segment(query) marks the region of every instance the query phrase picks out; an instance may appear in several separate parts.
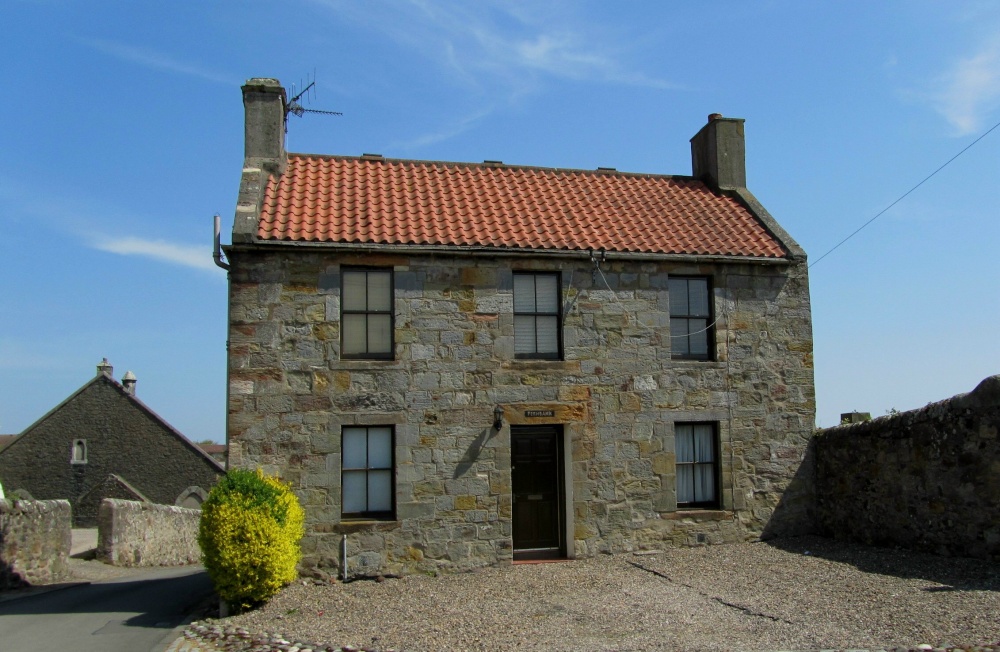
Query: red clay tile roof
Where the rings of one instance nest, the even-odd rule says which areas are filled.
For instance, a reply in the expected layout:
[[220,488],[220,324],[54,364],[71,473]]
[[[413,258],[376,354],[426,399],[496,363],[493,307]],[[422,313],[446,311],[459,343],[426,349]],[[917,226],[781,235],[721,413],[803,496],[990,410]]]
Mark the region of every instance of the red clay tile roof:
[[495,165],[289,154],[286,173],[268,182],[258,229],[258,239],[271,241],[443,245],[572,250],[602,249],[623,252],[783,257],[786,253],[778,242],[738,200],[714,192],[698,179],[682,177]]

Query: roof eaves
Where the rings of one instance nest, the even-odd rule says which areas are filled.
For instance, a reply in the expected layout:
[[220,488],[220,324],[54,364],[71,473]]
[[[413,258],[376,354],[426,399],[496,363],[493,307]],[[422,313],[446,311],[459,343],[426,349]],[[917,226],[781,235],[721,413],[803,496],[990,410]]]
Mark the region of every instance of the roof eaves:
[[[438,245],[282,240],[258,240],[251,245],[233,245],[227,248],[236,251],[254,249],[336,249],[348,253],[378,253],[473,256],[533,256],[565,258],[590,258],[593,253],[602,249],[566,249],[498,247],[481,245]],[[786,264],[790,262],[789,258],[745,255],[696,254],[656,252],[639,252],[604,250],[604,255],[609,258],[640,261],[669,261],[705,263],[727,263]]]

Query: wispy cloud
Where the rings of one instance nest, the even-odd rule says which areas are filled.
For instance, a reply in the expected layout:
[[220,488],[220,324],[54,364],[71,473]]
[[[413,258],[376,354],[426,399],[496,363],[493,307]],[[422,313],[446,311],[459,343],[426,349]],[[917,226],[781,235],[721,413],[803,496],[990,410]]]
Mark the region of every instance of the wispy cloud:
[[959,60],[947,72],[938,79],[938,89],[932,96],[933,104],[960,136],[979,132],[983,129],[988,118],[1000,108],[1000,33],[970,56]]
[[339,15],[381,33],[391,40],[456,73],[452,78],[516,97],[529,88],[536,88],[543,77],[665,88],[675,88],[674,84],[634,70],[626,63],[628,44],[592,25],[574,24],[572,3],[541,7],[533,3],[442,1],[411,0],[386,6],[378,3],[349,4],[330,0],[314,0]]
[[104,236],[109,231],[126,230],[119,225],[141,222],[129,214],[103,204],[99,209],[88,205],[79,198],[68,199],[36,190],[11,178],[0,176],[0,199],[5,202],[3,217],[13,223],[30,223],[36,227],[44,222],[54,231],[70,237],[89,248],[119,255],[143,257],[165,263],[214,272],[219,272],[212,258],[211,248],[203,244],[193,245],[133,236]]
[[98,39],[80,39],[80,42],[104,53],[122,60],[142,66],[172,73],[196,77],[210,82],[228,85],[234,85],[234,79],[226,75],[175,59],[162,53],[149,49]]
[[472,128],[492,113],[493,107],[491,106],[459,120],[458,122],[435,132],[422,135],[410,140],[393,144],[393,148],[408,149],[414,149],[435,144],[457,136]]
[[136,237],[120,237],[116,238],[97,238],[89,245],[95,249],[121,255],[145,257],[160,261],[199,269],[212,270],[216,268],[210,252],[203,246],[182,245],[161,240],[148,240]]

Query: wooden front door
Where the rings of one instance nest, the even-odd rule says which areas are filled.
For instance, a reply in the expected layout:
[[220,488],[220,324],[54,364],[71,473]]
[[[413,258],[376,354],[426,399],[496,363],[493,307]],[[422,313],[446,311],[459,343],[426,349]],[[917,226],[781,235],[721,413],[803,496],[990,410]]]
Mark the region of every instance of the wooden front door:
[[512,491],[513,505],[512,533],[515,559],[550,558],[564,556],[563,519],[562,434],[560,426],[511,426]]

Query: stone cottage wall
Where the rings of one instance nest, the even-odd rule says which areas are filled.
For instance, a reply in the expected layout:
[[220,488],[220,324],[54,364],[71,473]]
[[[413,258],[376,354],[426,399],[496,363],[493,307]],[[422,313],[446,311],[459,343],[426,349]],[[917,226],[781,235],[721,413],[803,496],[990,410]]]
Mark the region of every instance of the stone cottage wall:
[[[559,423],[565,430],[570,507],[565,517],[569,552],[575,556],[669,546],[727,542],[808,530],[811,526],[811,467],[801,464],[814,427],[811,321],[805,264],[695,264],[609,260],[601,265],[608,287],[587,258],[400,256],[231,250],[229,361],[229,459],[232,467],[263,468],[290,481],[306,509],[305,566],[338,566],[340,537],[347,533],[350,571],[364,573],[467,568],[512,559],[510,429],[491,430],[495,405],[504,408],[505,424]],[[340,509],[341,427],[354,424],[395,426],[396,518],[390,521],[343,521]],[[340,268],[348,264],[394,269],[396,360],[356,361],[340,359]],[[561,271],[565,308],[563,361],[515,360],[512,308],[512,270]],[[677,511],[675,491],[674,422],[716,422],[721,438],[722,510]],[[667,278],[671,274],[711,276],[714,289],[717,360],[706,362],[670,360]]]
[[1000,375],[985,379],[974,391],[912,411],[866,422],[825,429],[816,439],[818,515],[823,533],[868,544],[896,546],[940,554],[1000,560]]
[[[223,471],[218,465],[200,453],[193,444],[185,442],[160,421],[127,396],[122,388],[112,379],[98,378],[54,411],[28,429],[0,453],[0,474],[7,492],[23,488],[38,500],[67,499],[73,502],[114,474],[123,478],[150,501],[171,505],[183,491],[194,484],[208,491]],[[71,462],[71,450],[75,439],[86,440],[87,463]],[[81,509],[79,526],[93,525],[96,513],[88,509]],[[120,497],[120,493],[111,493],[109,497]],[[96,507],[101,497],[91,502]]]
[[197,540],[201,511],[172,506],[106,498],[99,508],[97,558],[109,564],[120,566],[166,566],[196,564],[201,560],[201,553]]
[[72,544],[70,503],[63,500],[52,501],[0,500],[0,590],[38,584],[45,584],[59,581],[69,576],[68,559]]

